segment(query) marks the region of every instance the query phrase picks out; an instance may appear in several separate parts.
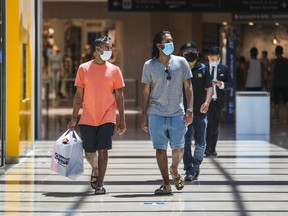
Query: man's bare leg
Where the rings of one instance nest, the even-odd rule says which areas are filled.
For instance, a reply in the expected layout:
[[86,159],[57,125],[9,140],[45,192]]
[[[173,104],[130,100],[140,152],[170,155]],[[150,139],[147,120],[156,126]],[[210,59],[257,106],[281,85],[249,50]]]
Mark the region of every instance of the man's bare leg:
[[157,149],[156,152],[156,157],[158,165],[159,168],[161,173],[164,185],[170,185],[169,180],[168,165],[167,152],[168,151],[164,150]]
[[170,171],[174,174],[178,173],[178,166],[180,163],[183,157],[184,152],[184,148],[179,148],[177,149],[173,149],[172,152],[172,163],[170,167]]
[[96,151],[95,153],[91,153],[85,152],[85,155],[86,159],[91,166],[93,170],[92,173],[93,176],[98,176],[98,159]]
[[108,150],[106,149],[102,149],[104,150],[99,150],[98,153],[98,165],[99,175],[97,183],[98,186],[102,186],[103,184],[104,179],[107,167],[108,159]]

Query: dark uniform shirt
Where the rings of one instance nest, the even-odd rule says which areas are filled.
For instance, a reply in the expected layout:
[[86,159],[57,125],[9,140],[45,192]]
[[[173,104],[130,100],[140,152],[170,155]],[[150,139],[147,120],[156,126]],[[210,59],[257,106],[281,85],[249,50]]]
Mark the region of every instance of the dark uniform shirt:
[[193,109],[193,114],[196,115],[207,115],[202,113],[201,114],[200,109],[201,105],[205,102],[206,98],[206,93],[207,93],[206,89],[210,87],[212,87],[212,79],[208,68],[203,64],[197,61],[194,67],[191,71],[192,71],[193,76],[191,79],[193,87],[194,100]]
[[275,59],[274,73],[273,86],[273,87],[280,88],[288,88],[288,59],[286,58],[279,58]]

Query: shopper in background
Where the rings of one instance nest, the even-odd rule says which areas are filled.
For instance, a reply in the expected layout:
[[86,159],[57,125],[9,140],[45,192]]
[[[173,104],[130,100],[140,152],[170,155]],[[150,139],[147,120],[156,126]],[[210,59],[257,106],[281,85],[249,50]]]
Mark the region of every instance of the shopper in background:
[[240,56],[238,60],[237,71],[237,91],[243,91],[245,90],[245,86],[247,73],[247,65],[246,60],[244,56]]
[[286,111],[286,119],[288,124],[288,59],[283,57],[283,47],[279,45],[275,47],[275,52],[276,58],[272,63],[272,73],[273,77],[272,86],[273,97],[272,98],[274,106],[274,115],[272,120],[278,122],[280,121],[279,109],[280,101],[282,100],[285,105]]
[[208,67],[212,78],[213,92],[212,100],[210,103],[208,111],[208,121],[207,132],[206,143],[207,143],[205,152],[206,156],[217,156],[216,148],[217,140],[218,142],[219,127],[222,114],[225,105],[226,91],[228,89],[232,86],[232,80],[229,68],[227,66],[220,63],[220,51],[219,47],[213,47],[209,49],[208,58],[209,62]]
[[[193,77],[191,78],[193,89],[194,96],[193,115],[193,123],[188,126],[188,129],[185,135],[185,143],[183,160],[184,164],[184,169],[186,172],[185,181],[190,181],[197,180],[199,176],[200,172],[200,166],[203,160],[204,153],[206,146],[207,113],[208,109],[213,94],[212,81],[208,68],[203,64],[198,61],[199,55],[198,49],[196,43],[193,41],[188,41],[181,46],[180,51],[189,64]],[[192,154],[192,132],[194,132],[194,136],[195,144],[194,154]]]
[[247,69],[246,86],[246,90],[249,91],[262,91],[264,86],[264,75],[265,69],[264,65],[261,61],[257,59],[258,53],[258,49],[254,47],[250,49],[250,55],[251,59],[247,62],[247,66],[248,70]]
[[263,74],[264,79],[264,83],[263,90],[270,91],[271,91],[271,63],[269,58],[268,57],[268,52],[265,50],[264,49],[261,53],[261,59],[260,59],[263,64],[264,68],[264,76]]
[[[182,57],[172,55],[174,48],[173,39],[170,32],[166,31],[161,31],[155,35],[152,48],[152,58],[144,63],[142,78],[143,87],[142,98],[142,120],[141,125],[143,130],[150,133],[154,149],[156,149],[156,159],[163,179],[163,183],[159,188],[155,190],[155,195],[164,194],[171,194],[171,188],[169,178],[169,170],[174,183],[177,190],[182,190],[184,186],[184,179],[178,172],[178,167],[183,157],[184,149],[184,136],[187,130],[187,126],[192,123],[193,115],[193,93],[190,79],[192,75],[187,61]],[[172,152],[172,163],[168,172],[168,167],[167,146],[169,142]],[[184,113],[183,99],[187,102],[187,106],[186,113]],[[183,84],[186,98],[183,98]]]
[[80,131],[86,158],[89,163],[92,167],[91,179],[90,180],[91,185],[95,190],[95,194],[105,194],[106,190],[103,185],[104,178],[106,171],[108,160],[108,150],[112,149],[112,139],[116,122],[116,104],[119,112],[119,122],[117,126],[117,131],[120,135],[124,133],[126,129],[126,125],[124,113],[124,98],[123,91],[124,83],[120,68],[108,62],[112,54],[112,46],[111,39],[105,36],[96,39],[94,43],[95,55],[95,59],[87,62],[80,65],[76,76],[75,85],[77,88],[74,99],[73,106],[73,112],[68,127],[72,131],[77,123],[77,118],[80,108],[84,108],[79,123]]

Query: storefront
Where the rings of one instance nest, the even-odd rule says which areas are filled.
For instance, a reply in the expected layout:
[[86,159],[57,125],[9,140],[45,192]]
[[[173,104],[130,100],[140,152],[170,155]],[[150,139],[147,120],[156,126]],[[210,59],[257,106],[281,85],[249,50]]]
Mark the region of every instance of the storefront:
[[[43,68],[42,93],[43,110],[37,118],[44,120],[41,134],[42,139],[56,139],[55,130],[59,131],[66,127],[71,111],[74,90],[73,85],[78,66],[91,50],[86,49],[96,36],[103,35],[109,35],[114,41],[113,48],[114,54],[113,63],[119,66],[122,70],[126,85],[124,89],[125,97],[125,108],[130,109],[136,109],[141,107],[141,76],[144,62],[150,58],[151,43],[155,33],[161,30],[169,30],[172,34],[175,47],[174,54],[178,54],[180,46],[187,40],[194,40],[197,44],[203,61],[207,61],[207,53],[210,47],[217,45],[222,47],[222,63],[230,66],[233,79],[237,83],[237,65],[240,56],[249,59],[249,49],[254,46],[259,49],[259,53],[265,49],[268,53],[269,58],[274,58],[274,48],[276,44],[284,46],[284,50],[288,50],[286,35],[288,27],[286,14],[279,9],[281,14],[269,10],[268,6],[263,12],[259,11],[255,12],[246,7],[247,1],[237,1],[237,4],[242,4],[244,13],[235,13],[240,9],[231,4],[225,5],[225,10],[208,9],[175,11],[168,9],[161,11],[153,10],[148,7],[139,7],[139,10],[129,10],[129,2],[140,4],[150,4],[154,1],[136,1],[132,0],[116,2],[123,2],[124,10],[109,10],[108,4],[112,2],[107,0],[79,1],[59,1],[43,0],[43,34],[43,53],[46,54],[47,40],[57,45],[63,55],[66,75],[62,78],[60,98],[54,94],[51,87],[47,90],[47,83],[52,83],[45,63]],[[234,123],[234,94],[235,89],[230,91],[228,103],[226,107],[229,114],[230,124]],[[160,5],[164,2],[173,4],[177,1],[157,1]],[[226,10],[228,6],[234,8],[233,12]],[[180,4],[190,1],[179,1]],[[250,4],[255,4],[260,1],[254,1]],[[234,49],[228,50],[228,46]],[[278,3],[273,0],[273,4]]]

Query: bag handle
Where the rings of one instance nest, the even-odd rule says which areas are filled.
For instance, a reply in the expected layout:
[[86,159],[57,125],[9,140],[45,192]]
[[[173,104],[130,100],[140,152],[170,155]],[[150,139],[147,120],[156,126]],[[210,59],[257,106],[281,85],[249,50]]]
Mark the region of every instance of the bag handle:
[[77,139],[77,138],[75,134],[75,131],[73,130],[72,136],[76,141]]
[[66,137],[70,132],[72,132],[72,136],[76,141],[77,139],[77,138],[74,130],[67,130],[67,132],[65,134]]
[[64,136],[67,136],[71,131],[72,130],[67,130]]

